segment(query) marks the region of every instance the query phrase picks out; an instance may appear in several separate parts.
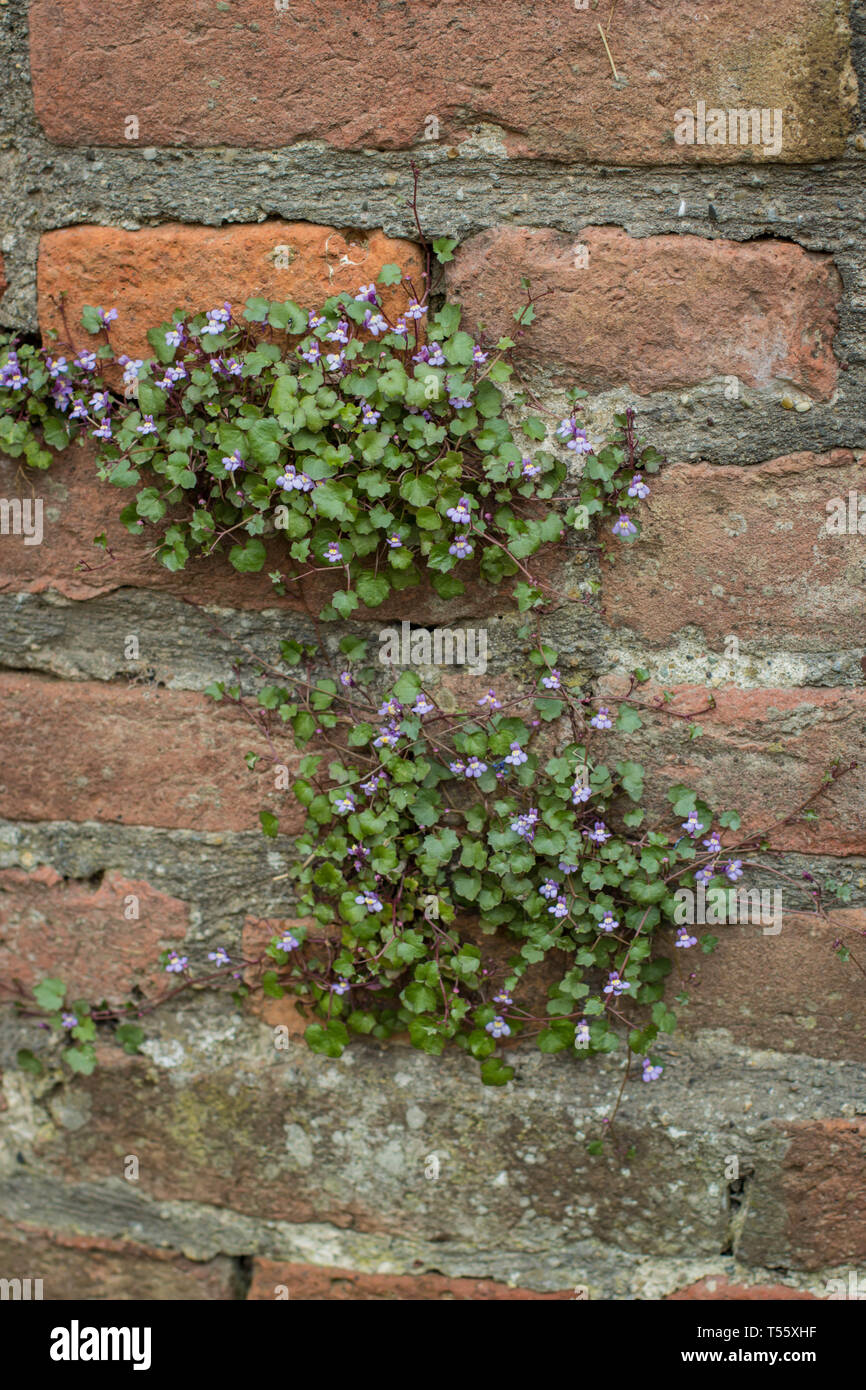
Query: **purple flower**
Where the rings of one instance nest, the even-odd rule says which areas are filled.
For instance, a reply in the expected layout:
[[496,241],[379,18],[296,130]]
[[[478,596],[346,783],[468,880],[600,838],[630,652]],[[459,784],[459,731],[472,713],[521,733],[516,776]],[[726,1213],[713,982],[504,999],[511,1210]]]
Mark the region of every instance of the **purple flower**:
[[699,820],[697,812],[693,810],[689,814],[687,821],[681,824],[681,828],[693,837],[698,834],[705,828]]
[[29,379],[23,375],[16,353],[11,350],[8,355],[8,359],[0,371],[0,385],[10,389],[20,390],[28,384]]
[[355,900],[356,904],[365,906],[368,912],[373,913],[379,912],[383,910],[383,905],[379,897],[373,892],[367,891],[356,896]]
[[617,997],[630,988],[630,982],[623,981],[620,977],[618,971],[611,971],[609,975],[608,983],[603,987],[603,992],[607,994],[612,994]]
[[522,476],[530,478],[536,477],[540,475],[542,471],[541,466],[535,463],[527,456],[522,459]]
[[613,724],[607,707],[600,707],[595,716],[589,721],[591,726],[599,730],[605,730],[613,728]]
[[743,876],[742,861],[737,859],[728,862],[725,868],[725,872],[728,878],[734,883]]
[[506,1006],[513,1004],[513,998],[505,989],[501,989],[495,996],[494,994],[493,1002],[501,1005]]
[[287,464],[283,475],[276,480],[277,485],[287,490],[292,490],[308,492],[314,490],[316,485],[313,479],[304,473],[297,473],[293,465]]
[[377,737],[374,741],[374,747],[387,747],[392,748],[396,746],[399,741],[400,734],[394,724],[380,729]]
[[572,804],[576,806],[587,801],[592,795],[591,789],[588,785],[584,785],[579,782],[575,782],[571,788],[572,796]]
[[287,953],[299,948],[300,943],[294,935],[286,931],[276,944],[277,948]]
[[471,520],[471,505],[469,499],[461,497],[457,505],[447,510],[446,514],[448,518],[458,525],[467,525]]
[[604,822],[597,820],[592,830],[584,832],[590,840],[602,846],[610,836],[610,832],[606,828]]
[[575,1033],[575,1047],[581,1047],[588,1045],[590,1038],[589,1026],[584,1018],[577,1023]]
[[110,420],[106,417],[91,434],[93,438],[109,439],[112,438],[112,428]]
[[137,427],[137,432],[142,435],[149,434],[157,434],[158,430],[154,422],[152,415],[144,415],[141,422]]
[[387,717],[396,718],[403,714],[403,707],[401,703],[392,697],[391,697],[381,705],[377,712],[380,717]]
[[[50,376],[53,381],[69,372],[69,367],[65,357],[61,357],[55,360],[50,357],[46,357],[46,364]],[[124,372],[124,379],[126,379],[126,372]],[[141,366],[142,362],[136,365]]]
[[558,918],[566,917],[568,912],[567,902],[565,897],[559,897],[555,903],[548,907],[548,912]]
[[70,419],[80,419],[87,418],[88,410],[85,402],[81,398],[76,398],[73,403],[73,408],[70,413]]
[[184,340],[185,334],[185,330],[180,323],[165,333],[165,340],[168,345],[175,347],[181,346]]
[[364,781],[360,784],[361,788],[365,795],[370,796],[374,795],[378,788],[386,779],[382,776],[378,776],[374,775]]
[[77,1026],[79,1021],[77,1017],[74,1013],[65,1010],[61,1015],[61,1020],[62,1026],[66,1029],[71,1029]]
[[637,528],[632,522],[626,514],[621,514],[612,528],[612,533],[617,536],[624,537],[637,534]]
[[375,410],[369,404],[364,406],[361,417],[362,422],[365,426],[372,427],[378,423],[381,417],[381,412]]
[[334,803],[334,810],[341,815],[348,814],[355,810],[355,802],[350,793],[345,796],[337,799]]
[[348,344],[348,322],[342,318],[335,328],[324,335],[326,341],[344,344]]
[[330,987],[331,991],[338,995],[342,995],[348,992],[350,988],[350,983],[344,980],[337,983],[332,983]]
[[448,398],[450,404],[456,409],[469,408],[472,404],[471,398],[457,395],[452,395]]
[[559,861],[558,867],[560,871],[568,875],[577,872],[578,866],[570,864],[564,861]]
[[133,385],[138,379],[138,375],[140,370],[144,364],[142,360],[135,360],[127,359],[123,372],[123,382],[127,385]]
[[354,683],[353,678],[350,671],[346,670],[341,672],[339,676],[340,683],[345,687],[351,687]]
[[721,851],[722,846],[717,832],[712,832],[710,836],[703,841],[703,845],[710,853],[717,853]]
[[405,317],[417,321],[424,317],[427,311],[426,308],[416,301],[412,301],[409,306],[405,311]]
[[528,756],[523,750],[518,742],[512,742],[510,746],[510,753],[505,756],[504,762],[514,767],[518,767],[528,761]]
[[539,895],[548,900],[556,898],[559,894],[561,885],[556,881],[547,877],[539,889]]
[[330,542],[326,548],[323,557],[329,563],[340,563],[343,559],[342,552],[337,542]]
[[476,703],[480,706],[488,706],[492,709],[500,709],[502,706],[496,695],[494,690],[489,689],[486,695],[481,697]]
[[632,497],[637,497],[642,500],[650,495],[650,490],[640,473],[636,473],[633,477],[630,485],[628,489],[628,495]]
[[488,353],[484,352],[478,344],[475,344],[473,348],[473,363],[480,365],[484,363],[488,360]]
[[107,391],[94,393],[90,400],[90,406],[95,410],[107,410],[110,405],[110,397]]
[[600,929],[607,933],[614,932],[619,926],[619,922],[608,909],[604,914],[600,922]]
[[175,951],[170,951],[168,962],[165,968],[167,973],[182,973],[188,963],[188,958],[185,956],[181,956]]
[[326,366],[329,371],[335,371],[339,370],[346,365],[346,360],[345,355],[342,351],[338,354],[328,354],[325,359]]
[[475,756],[471,756],[466,764],[465,775],[468,779],[476,778],[480,778],[487,769],[487,764],[480,760]]
[[460,775],[464,774],[466,766],[461,760],[456,760],[448,764],[450,771],[455,775]]
[[510,825],[510,829],[529,842],[534,838],[535,826],[539,817],[539,811],[535,808],[530,808],[529,812],[519,815]]
[[317,314],[311,310],[308,314],[308,327],[311,331],[325,324],[326,318],[322,315]]
[[242,457],[239,450],[236,449],[230,456],[223,456],[222,461],[224,468],[227,472],[234,472],[245,467],[245,461]]
[[106,311],[100,307],[98,311],[99,318],[104,327],[105,326],[118,318],[118,312],[116,308],[112,308]]
[[690,935],[686,927],[680,927],[678,930],[675,945],[678,948],[689,948],[697,944],[697,938]]
[[714,875],[714,870],[710,867],[705,867],[695,871],[695,879],[697,883],[707,883]]
[[375,285],[372,283],[361,286],[354,297],[356,301],[374,304],[378,303],[378,297]]
[[558,669],[553,669],[550,673],[542,678],[541,683],[544,688],[549,689],[561,689],[561,674]]
[[388,325],[387,321],[381,313],[372,313],[368,310],[363,321],[362,326],[375,336],[388,331]]
[[660,1065],[653,1066],[649,1058],[643,1058],[643,1065],[642,1080],[645,1082],[651,1082],[657,1080],[662,1073],[663,1067]]
[[89,373],[94,371],[96,366],[97,361],[96,354],[90,351],[81,351],[76,356],[74,360],[75,364],[83,371]]
[[453,555],[460,559],[470,557],[474,551],[466,536],[459,536],[449,548],[449,554]]
[[321,355],[321,350],[318,342],[313,341],[307,349],[300,351],[301,358],[311,364],[315,364],[319,359]]
[[424,715],[433,711],[435,707],[428,699],[424,692],[419,692],[411,712],[418,715]]
[[394,549],[402,548],[403,542],[399,534],[395,533],[386,538],[389,548]]
[[429,346],[428,350],[427,361],[430,365],[437,366],[445,365],[445,358],[440,344],[436,342],[432,342]]
[[221,946],[214,951],[208,953],[208,959],[221,966],[230,963],[230,957],[224,948]]
[[511,1029],[503,1017],[496,1015],[494,1019],[485,1025],[486,1030],[495,1038],[509,1036],[511,1033]]

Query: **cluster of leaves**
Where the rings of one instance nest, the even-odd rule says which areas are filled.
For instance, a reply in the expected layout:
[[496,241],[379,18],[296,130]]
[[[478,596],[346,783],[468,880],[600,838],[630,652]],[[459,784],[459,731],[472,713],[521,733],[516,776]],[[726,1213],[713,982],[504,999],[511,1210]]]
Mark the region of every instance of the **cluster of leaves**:
[[[483,1081],[501,1085],[514,1074],[501,1054],[506,1038],[534,1034],[542,1051],[611,1052],[624,1036],[631,1051],[648,1052],[659,1032],[671,1032],[676,1019],[662,998],[675,928],[676,888],[694,882],[694,869],[710,865],[708,884],[723,882],[723,855],[706,851],[678,822],[694,812],[704,832],[713,825],[713,811],[684,786],[671,789],[671,815],[651,827],[643,801],[644,768],[630,760],[609,761],[597,748],[611,727],[625,734],[641,726],[636,700],[594,714],[590,699],[565,687],[547,646],[532,652],[534,671],[528,690],[506,701],[489,692],[472,709],[446,713],[406,669],[389,691],[376,693],[376,671],[364,666],[364,643],[345,638],[346,668],[336,680],[314,675],[296,644],[283,643],[286,684],[266,684],[256,698],[272,724],[287,725],[302,756],[290,792],[306,809],[306,828],[294,847],[297,925],[270,944],[261,986],[274,998],[290,992],[306,1003],[314,1017],[305,1034],[312,1049],[336,1057],[354,1032],[382,1039],[405,1030],[416,1047],[437,1055],[452,1041],[480,1060]],[[545,960],[558,966],[544,1016],[536,1017],[522,995],[527,970]],[[240,686],[217,683],[209,693],[219,700],[244,701]],[[513,954],[484,950],[484,936],[509,943]],[[736,830],[740,818],[730,811],[715,820],[720,829]],[[264,833],[278,835],[278,818],[262,812]]]
[[[318,573],[338,577],[321,617],[347,619],[360,604],[375,609],[393,592],[417,586],[426,576],[442,599],[461,595],[468,570],[493,586],[510,579],[521,611],[541,603],[543,590],[526,563],[543,547],[562,538],[561,490],[568,476],[563,444],[583,463],[580,491],[564,520],[584,532],[598,519],[619,515],[621,539],[632,540],[641,528],[630,518],[644,494],[628,491],[636,471],[657,472],[661,457],[635,444],[630,413],[617,419],[611,439],[595,452],[577,418],[582,391],[571,391],[571,415],[558,426],[560,448],[550,444],[551,423],[526,411],[526,395],[514,389],[513,338],[487,342],[464,331],[458,305],[446,303],[434,313],[396,266],[384,266],[376,286],[329,298],[319,310],[307,311],[295,303],[250,299],[237,320],[228,305],[189,317],[181,314],[147,333],[155,357],[139,363],[115,354],[109,337],[114,312],[87,306],[83,325],[102,340],[94,351],[67,356],[8,340],[0,349],[0,449],[39,468],[81,433],[96,441],[101,477],[136,494],[120,514],[130,533],[147,536],[156,559],[171,570],[183,570],[191,556],[227,549],[229,562],[241,573],[265,569],[268,537],[282,538],[270,579],[280,593]],[[96,369],[110,363],[127,383],[122,397],[107,387]],[[381,289],[406,307],[391,319],[382,301]],[[513,315],[519,324],[535,315],[531,301]],[[506,419],[505,383],[518,425]]]
[[[137,1054],[144,1039],[144,1030],[132,1019],[125,1021],[103,1001],[100,1005],[92,1005],[84,999],[67,1002],[67,987],[62,979],[54,977],[42,978],[32,991],[32,1001],[42,1015],[42,1025],[64,1042],[59,1056],[73,1072],[89,1076],[96,1067],[95,1043],[98,1031],[97,1024],[110,1021],[115,1041],[129,1054]],[[20,1049],[17,1060],[23,1070],[40,1076],[44,1070],[44,1062],[29,1049]],[[130,1003],[129,1011],[134,1014],[134,1006]]]

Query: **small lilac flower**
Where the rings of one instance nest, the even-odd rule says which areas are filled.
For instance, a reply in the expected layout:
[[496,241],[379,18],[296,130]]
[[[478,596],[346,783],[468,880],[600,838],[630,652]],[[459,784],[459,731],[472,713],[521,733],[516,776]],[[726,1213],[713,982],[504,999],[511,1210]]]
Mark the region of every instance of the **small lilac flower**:
[[624,537],[637,534],[637,528],[626,514],[621,514],[612,528],[612,534],[619,536]]
[[601,930],[607,933],[612,932],[619,928],[619,922],[609,910],[604,912],[603,916],[599,924]]
[[21,390],[28,384],[29,379],[22,372],[16,353],[10,351],[7,362],[0,370],[0,385],[10,389]]
[[357,302],[367,302],[373,304],[378,303],[378,295],[374,283],[369,284],[360,286],[358,291],[354,298]]
[[457,505],[447,510],[446,514],[448,518],[458,525],[467,525],[471,520],[471,504],[468,498],[461,497]]
[[369,858],[370,852],[364,845],[354,844],[349,847],[349,855],[354,858],[356,868],[359,869],[362,867],[362,861]]
[[712,832],[709,837],[703,841],[703,846],[711,853],[717,853],[721,851],[722,846],[717,832]]
[[95,410],[105,410],[109,408],[110,404],[110,397],[107,391],[94,393],[90,400],[90,406]]
[[287,953],[293,950],[298,949],[300,944],[297,938],[289,932],[285,932],[277,943],[277,948]]
[[556,898],[559,894],[561,885],[556,881],[547,877],[539,889],[539,895],[549,900]]
[[110,420],[106,417],[91,434],[93,438],[109,439],[112,438],[112,428]]
[[354,681],[350,671],[346,670],[340,673],[339,678],[341,684],[345,687],[351,687],[354,683]]
[[384,778],[374,775],[362,782],[360,786],[365,795],[370,796],[374,795]]
[[737,859],[728,862],[725,868],[726,875],[733,883],[743,876],[742,861]]
[[336,371],[342,368],[346,363],[345,355],[342,351],[337,354],[327,354],[325,360],[326,366],[329,371]]
[[188,373],[186,367],[181,363],[167,368],[165,373],[165,377],[170,383],[175,384],[179,381],[188,377]]
[[335,328],[324,335],[326,341],[344,344],[348,344],[348,322],[342,318]]
[[321,355],[321,350],[318,342],[313,341],[307,349],[300,351],[301,358],[311,364],[315,364],[319,359]]
[[504,1006],[508,1006],[513,1004],[513,998],[505,989],[501,989],[495,996],[494,994],[493,1002]]
[[104,327],[105,326],[118,318],[118,312],[116,308],[112,308],[106,311],[100,307],[98,311],[99,318]]
[[381,705],[377,712],[380,717],[384,717],[389,716],[393,718],[399,717],[403,711],[403,707],[400,701],[391,697]]
[[539,816],[539,811],[535,808],[530,808],[529,812],[519,815],[510,825],[510,829],[526,840],[530,841],[534,838],[535,829]]
[[418,694],[411,712],[418,715],[424,715],[432,712],[435,707],[423,691]]
[[518,742],[512,742],[510,746],[510,752],[504,758],[505,763],[515,767],[518,767],[528,761],[528,754],[523,750]]
[[697,812],[693,810],[689,814],[687,821],[681,824],[681,828],[693,837],[700,833],[705,828],[699,820]]
[[208,953],[208,959],[219,965],[225,965],[230,963],[230,957],[224,948],[221,946],[214,951]]
[[467,408],[471,406],[472,404],[471,398],[455,395],[450,395],[448,399],[453,408],[458,409]]
[[375,337],[381,333],[385,333],[388,329],[388,325],[387,321],[381,313],[372,313],[368,310],[363,320],[362,327],[367,329]]
[[571,788],[572,796],[572,804],[576,806],[585,802],[591,797],[592,793],[590,787],[579,782],[575,782]]
[[375,426],[379,421],[382,413],[374,409],[369,404],[364,406],[361,417],[362,423],[369,427]]
[[427,361],[430,365],[437,366],[444,366],[446,360],[442,351],[440,343],[433,342],[429,345]]
[[466,769],[466,765],[459,759],[449,763],[449,770],[455,775],[461,775],[465,773]]
[[405,317],[417,321],[424,317],[427,311],[425,306],[423,306],[416,301],[412,301],[409,306],[405,311]]
[[165,968],[167,973],[182,973],[188,963],[188,958],[185,956],[181,956],[175,951],[171,951],[169,955],[169,959]]
[[[64,375],[70,370],[65,357],[61,357],[55,360],[50,357],[46,357],[46,365],[48,369],[50,377],[55,380]],[[124,371],[124,379],[126,379],[126,374]],[[142,362],[136,365],[141,366]]]
[[695,879],[698,884],[703,883],[707,883],[714,875],[714,869],[708,866],[700,869],[695,872]]
[[399,534],[394,533],[386,538],[388,546],[393,550],[402,548],[403,542]]
[[123,382],[127,385],[133,385],[138,379],[138,375],[140,370],[144,364],[142,360],[134,360],[128,359],[124,367],[123,374]]
[[630,485],[628,489],[628,495],[632,497],[637,497],[642,500],[650,495],[650,490],[640,473],[636,473],[633,477]]
[[77,1026],[79,1021],[77,1017],[74,1013],[65,1010],[61,1015],[61,1022],[63,1027],[67,1029],[71,1029]]
[[468,779],[476,778],[480,778],[487,769],[487,764],[479,760],[476,756],[471,756],[466,764],[465,774]]
[[355,810],[355,802],[350,793],[344,797],[338,798],[334,803],[334,808],[337,813],[341,815],[348,814]]
[[689,948],[697,944],[697,937],[690,935],[686,927],[680,927],[678,930],[675,945],[678,948]]
[[76,398],[73,403],[73,408],[70,413],[70,419],[80,419],[87,418],[88,412],[86,404],[82,399]]
[[561,674],[557,669],[553,669],[550,673],[542,678],[541,683],[544,688],[549,689],[561,689]]
[[344,980],[337,983],[332,983],[330,987],[331,991],[336,994],[341,996],[348,992],[350,988],[350,983]]
[[401,315],[395,322],[393,330],[394,334],[400,336],[404,337],[408,336],[408,328],[403,317]]
[[96,354],[90,351],[81,351],[76,356],[74,360],[75,364],[83,371],[89,373],[95,370],[97,361]]
[[342,552],[337,542],[330,542],[326,548],[323,558],[330,563],[340,563],[343,559]]
[[649,1058],[643,1058],[643,1065],[642,1080],[645,1082],[651,1082],[657,1080],[662,1073],[663,1067],[660,1065],[653,1066]]
[[374,747],[384,747],[393,748],[398,744],[400,735],[395,726],[391,725],[380,729],[377,737],[374,741]]
[[590,840],[602,846],[610,837],[610,833],[605,826],[604,822],[597,820],[592,830],[584,832]]
[[575,1047],[581,1047],[588,1045],[590,1038],[589,1026],[585,1019],[581,1019],[576,1025],[575,1034]]
[[522,476],[530,478],[536,477],[540,475],[542,471],[541,466],[535,463],[528,456],[522,458]]
[[559,897],[555,903],[548,907],[548,912],[558,918],[562,918],[568,915],[568,907],[565,897]]
[[509,1036],[511,1033],[511,1029],[503,1017],[496,1015],[494,1019],[485,1025],[486,1030],[495,1038]]
[[568,875],[577,872],[578,866],[570,864],[564,861],[559,861],[558,867],[560,871]]
[[165,340],[168,345],[175,347],[181,346],[184,340],[185,335],[185,331],[182,325],[178,324],[166,332],[165,336]]
[[473,554],[473,547],[469,542],[466,536],[458,536],[449,548],[449,554],[453,555],[461,559],[469,557]]
[[383,905],[380,899],[375,893],[367,891],[356,896],[355,900],[356,904],[365,906],[368,912],[373,913],[382,911]]
[[591,726],[599,730],[606,730],[613,728],[613,723],[610,717],[608,707],[600,707],[595,716],[589,721]]
[[484,352],[478,344],[475,344],[473,348],[473,362],[476,364],[481,365],[488,360],[488,353]]
[[320,315],[311,310],[308,314],[308,327],[311,331],[321,326],[326,322],[326,318],[322,315]]
[[492,709],[500,709],[502,706],[493,689],[489,689],[486,695],[482,696],[476,703],[480,706],[486,706]]
[[144,415],[141,422],[137,427],[137,432],[144,435],[149,434],[158,434],[158,429],[154,422],[152,415]]
[[230,456],[223,456],[222,461],[225,471],[231,473],[246,467],[245,461],[242,457],[239,450],[236,449]]
[[621,979],[618,971],[611,971],[609,975],[608,983],[603,987],[603,992],[618,997],[625,991],[631,988],[630,983]]

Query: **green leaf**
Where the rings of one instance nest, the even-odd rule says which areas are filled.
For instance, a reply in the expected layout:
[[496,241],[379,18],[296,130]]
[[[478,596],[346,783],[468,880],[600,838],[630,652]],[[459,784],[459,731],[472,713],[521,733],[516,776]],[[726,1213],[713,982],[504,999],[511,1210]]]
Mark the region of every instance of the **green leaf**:
[[377,283],[388,286],[401,283],[402,277],[402,271],[397,265],[389,263],[383,266],[378,277]]
[[264,834],[270,838],[276,838],[279,831],[279,822],[277,817],[272,813],[266,810],[262,810],[259,814],[259,819]]
[[505,1085],[514,1077],[514,1069],[503,1064],[498,1057],[489,1057],[481,1063],[481,1079],[484,1085]]
[[440,264],[444,264],[453,260],[453,252],[457,244],[455,239],[442,237],[434,240],[432,244],[433,250],[436,257]]
[[260,572],[266,561],[266,551],[263,542],[254,536],[244,544],[237,544],[232,547],[229,553],[229,561],[236,570],[242,573]]
[[67,1048],[63,1053],[63,1058],[72,1070],[83,1075],[90,1075],[94,1071],[96,1064],[95,1050],[90,1043],[77,1047]]
[[349,1040],[348,1032],[344,1024],[338,1020],[332,1019],[325,1025],[318,1023],[310,1024],[306,1029],[304,1034],[307,1044],[313,1052],[333,1058],[340,1057]]
[[48,977],[41,980],[33,989],[33,996],[40,1009],[53,1013],[58,1011],[62,1006],[65,998],[66,990],[65,984],[60,978]]
[[356,580],[356,587],[359,599],[366,607],[371,608],[379,606],[387,597],[390,590],[388,579],[381,575],[374,575],[370,573],[361,573]]
[[29,1049],[19,1049],[16,1058],[18,1065],[22,1070],[35,1076],[41,1076],[44,1071],[44,1066],[40,1059]]

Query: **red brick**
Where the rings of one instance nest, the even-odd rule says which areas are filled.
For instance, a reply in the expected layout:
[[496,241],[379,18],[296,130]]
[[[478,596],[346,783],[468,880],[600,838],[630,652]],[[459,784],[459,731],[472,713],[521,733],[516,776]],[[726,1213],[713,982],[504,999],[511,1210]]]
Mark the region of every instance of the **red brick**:
[[723,1277],[708,1277],[667,1296],[672,1301],[698,1300],[731,1301],[806,1301],[816,1299],[814,1294],[783,1284],[764,1285],[743,1285],[729,1282]]
[[[38,259],[38,310],[43,338],[54,330],[63,346],[92,347],[95,340],[80,324],[81,309],[87,304],[118,308],[118,318],[110,328],[115,350],[143,360],[154,355],[146,336],[148,329],[170,319],[175,308],[194,313],[229,302],[239,318],[247,298],[259,296],[275,300],[293,299],[306,309],[318,308],[327,297],[343,291],[355,293],[361,284],[376,280],[384,263],[396,263],[422,289],[423,256],[417,244],[387,237],[380,231],[345,234],[330,226],[273,221],[257,224],[235,224],[217,227],[170,223],[134,231],[85,224],[42,234]],[[383,291],[383,302],[390,311],[406,306],[406,293],[400,286]],[[288,247],[289,266],[281,269],[275,262],[278,247]]]
[[[480,319],[493,333],[514,332],[512,312],[526,302],[520,279],[528,276],[536,293],[553,290],[538,302],[537,319],[525,336],[525,351],[552,369],[570,374],[582,388],[601,390],[624,385],[639,393],[681,387],[732,374],[754,388],[791,383],[821,400],[832,394],[838,371],[832,347],[842,286],[832,259],[789,243],[766,241],[745,243],[678,235],[634,237],[615,227],[587,227],[572,237],[554,230],[503,226],[484,231],[464,242],[448,272],[450,291],[463,305],[471,325]],[[589,250],[588,267],[575,268],[575,245],[581,243]]]
[[573,1291],[541,1293],[525,1288],[514,1288],[495,1281],[448,1277],[430,1273],[406,1275],[364,1273],[341,1268],[280,1262],[258,1257],[253,1259],[253,1278],[247,1297],[253,1301],[274,1300],[278,1291],[283,1300],[287,1290],[289,1300],[319,1301],[359,1301],[382,1300],[418,1301],[489,1301],[510,1300],[561,1301],[575,1298]]
[[[267,576],[270,571],[291,569],[284,536],[267,541],[267,558],[261,573],[239,574],[228,562],[226,549],[207,558],[192,556],[183,572],[172,573],[151,558],[152,538],[132,536],[119,521],[119,513],[136,494],[97,479],[94,445],[72,446],[56,458],[48,472],[22,479],[20,462],[0,456],[0,496],[37,496],[43,499],[43,540],[39,546],[26,546],[19,537],[4,537],[0,543],[0,592],[43,592],[50,589],[68,598],[81,599],[131,587],[152,589],[197,604],[239,609],[285,609],[287,616],[300,612],[316,616],[343,582],[339,575],[315,575],[289,587],[285,596],[277,596]],[[395,593],[378,609],[356,609],[355,619],[391,624],[405,619],[409,602],[413,622],[454,627],[455,622],[515,608],[508,580],[496,589],[474,578],[468,568],[465,578],[466,591],[459,601],[441,599],[426,581],[409,591]],[[558,575],[563,553],[549,546],[533,560],[533,572],[544,582],[563,587]],[[107,548],[93,546],[94,537],[104,535]]]
[[[858,957],[863,943],[859,933],[866,933],[866,910],[838,910],[827,904],[833,920],[829,923],[812,914],[785,909],[794,889],[779,879],[775,882],[782,895],[781,931],[776,935],[763,935],[763,924],[695,926],[693,934],[713,933],[721,943],[711,955],[673,950],[674,972],[668,980],[668,997],[686,1034],[700,1029],[725,1031],[744,1046],[842,1060],[866,1061],[866,1033],[863,1028],[863,977],[852,962],[844,962],[834,954],[833,940],[842,939]],[[681,989],[689,995],[690,1005],[679,1010],[673,999]]]
[[233,1262],[223,1256],[198,1264],[174,1253],[117,1240],[47,1232],[32,1227],[0,1222],[0,1267],[4,1278],[41,1279],[44,1301],[212,1301],[228,1301],[238,1297]]
[[866,1119],[854,1120],[834,1119],[802,1123],[791,1127],[789,1147],[785,1158],[781,1186],[788,1213],[788,1236],[793,1261],[805,1268],[850,1265],[861,1271],[866,1260],[866,1211],[860,1198],[866,1179]]
[[[139,145],[282,147],[298,140],[323,139],[340,148],[405,148],[423,139],[430,115],[439,119],[439,141],[459,144],[483,121],[499,126],[508,152],[567,160],[611,160],[619,164],[764,161],[762,147],[676,145],[673,139],[674,113],[682,106],[781,108],[784,118],[782,159],[788,162],[840,155],[857,91],[848,56],[849,28],[840,6],[826,0],[767,0],[757,15],[734,0],[716,0],[711,9],[659,5],[650,0],[632,0],[609,20],[592,8],[580,13],[569,0],[484,4],[477,0],[424,0],[411,6],[344,0],[328,5],[291,0],[281,14],[270,0],[234,0],[225,11],[203,0],[125,0],[95,9],[83,0],[35,0],[28,16],[36,114],[50,138],[62,143],[125,146],[125,120],[137,114]],[[616,84],[596,21],[608,22],[608,44],[621,82]]]
[[[727,845],[768,827],[787,816],[821,786],[824,773],[837,758],[845,765],[858,760],[861,770],[866,760],[866,692],[862,689],[738,689],[728,686],[708,692],[703,686],[674,686],[665,713],[641,710],[645,726],[632,736],[613,735],[610,748],[644,763],[652,770],[651,783],[670,823],[676,823],[660,791],[682,782],[698,791],[716,810],[739,810],[744,824],[735,836],[725,835]],[[839,779],[815,805],[820,819],[776,828],[770,838],[774,849],[816,854],[853,854],[866,852],[866,809],[862,795],[862,774],[856,770]],[[625,692],[626,681],[613,675],[600,682],[601,696],[611,704]],[[642,705],[661,697],[658,686],[640,686],[634,697]],[[702,736],[693,740],[688,733],[692,722],[703,730]],[[715,708],[706,710],[708,697],[715,700]]]
[[[57,975],[68,985],[68,998],[106,999],[111,1003],[123,1001],[136,986],[147,992],[166,983],[155,964],[162,948],[183,941],[188,925],[188,908],[182,902],[158,891],[146,882],[129,880],[108,872],[95,890],[86,883],[62,880],[56,873],[42,869],[29,873],[19,870],[0,870],[0,972],[8,979],[18,978],[28,987],[44,976]],[[138,919],[127,919],[124,914],[136,906],[125,901],[130,894],[137,898]]]
[[863,541],[859,535],[826,534],[827,502],[863,485],[863,459],[841,449],[826,454],[800,453],[751,467],[688,465],[667,467],[652,484],[651,502],[642,515],[643,531],[639,545],[612,547],[612,565],[603,572],[603,613],[614,626],[625,626],[653,643],[666,643],[688,624],[700,629],[713,649],[721,652],[725,639],[734,634],[741,643],[741,658],[747,658],[751,641],[781,648],[835,650],[866,644],[866,617],[857,579]]
[[[4,759],[0,785],[0,813],[10,819],[100,821],[213,831],[257,829],[259,811],[266,807],[280,814],[282,832],[291,833],[301,825],[302,809],[285,793],[275,793],[273,771],[263,739],[237,711],[219,706],[200,694],[89,682],[73,683],[7,673],[0,675],[0,739],[14,754]],[[248,771],[243,756],[249,748],[266,755],[255,772]],[[284,760],[292,761],[287,745]]]

